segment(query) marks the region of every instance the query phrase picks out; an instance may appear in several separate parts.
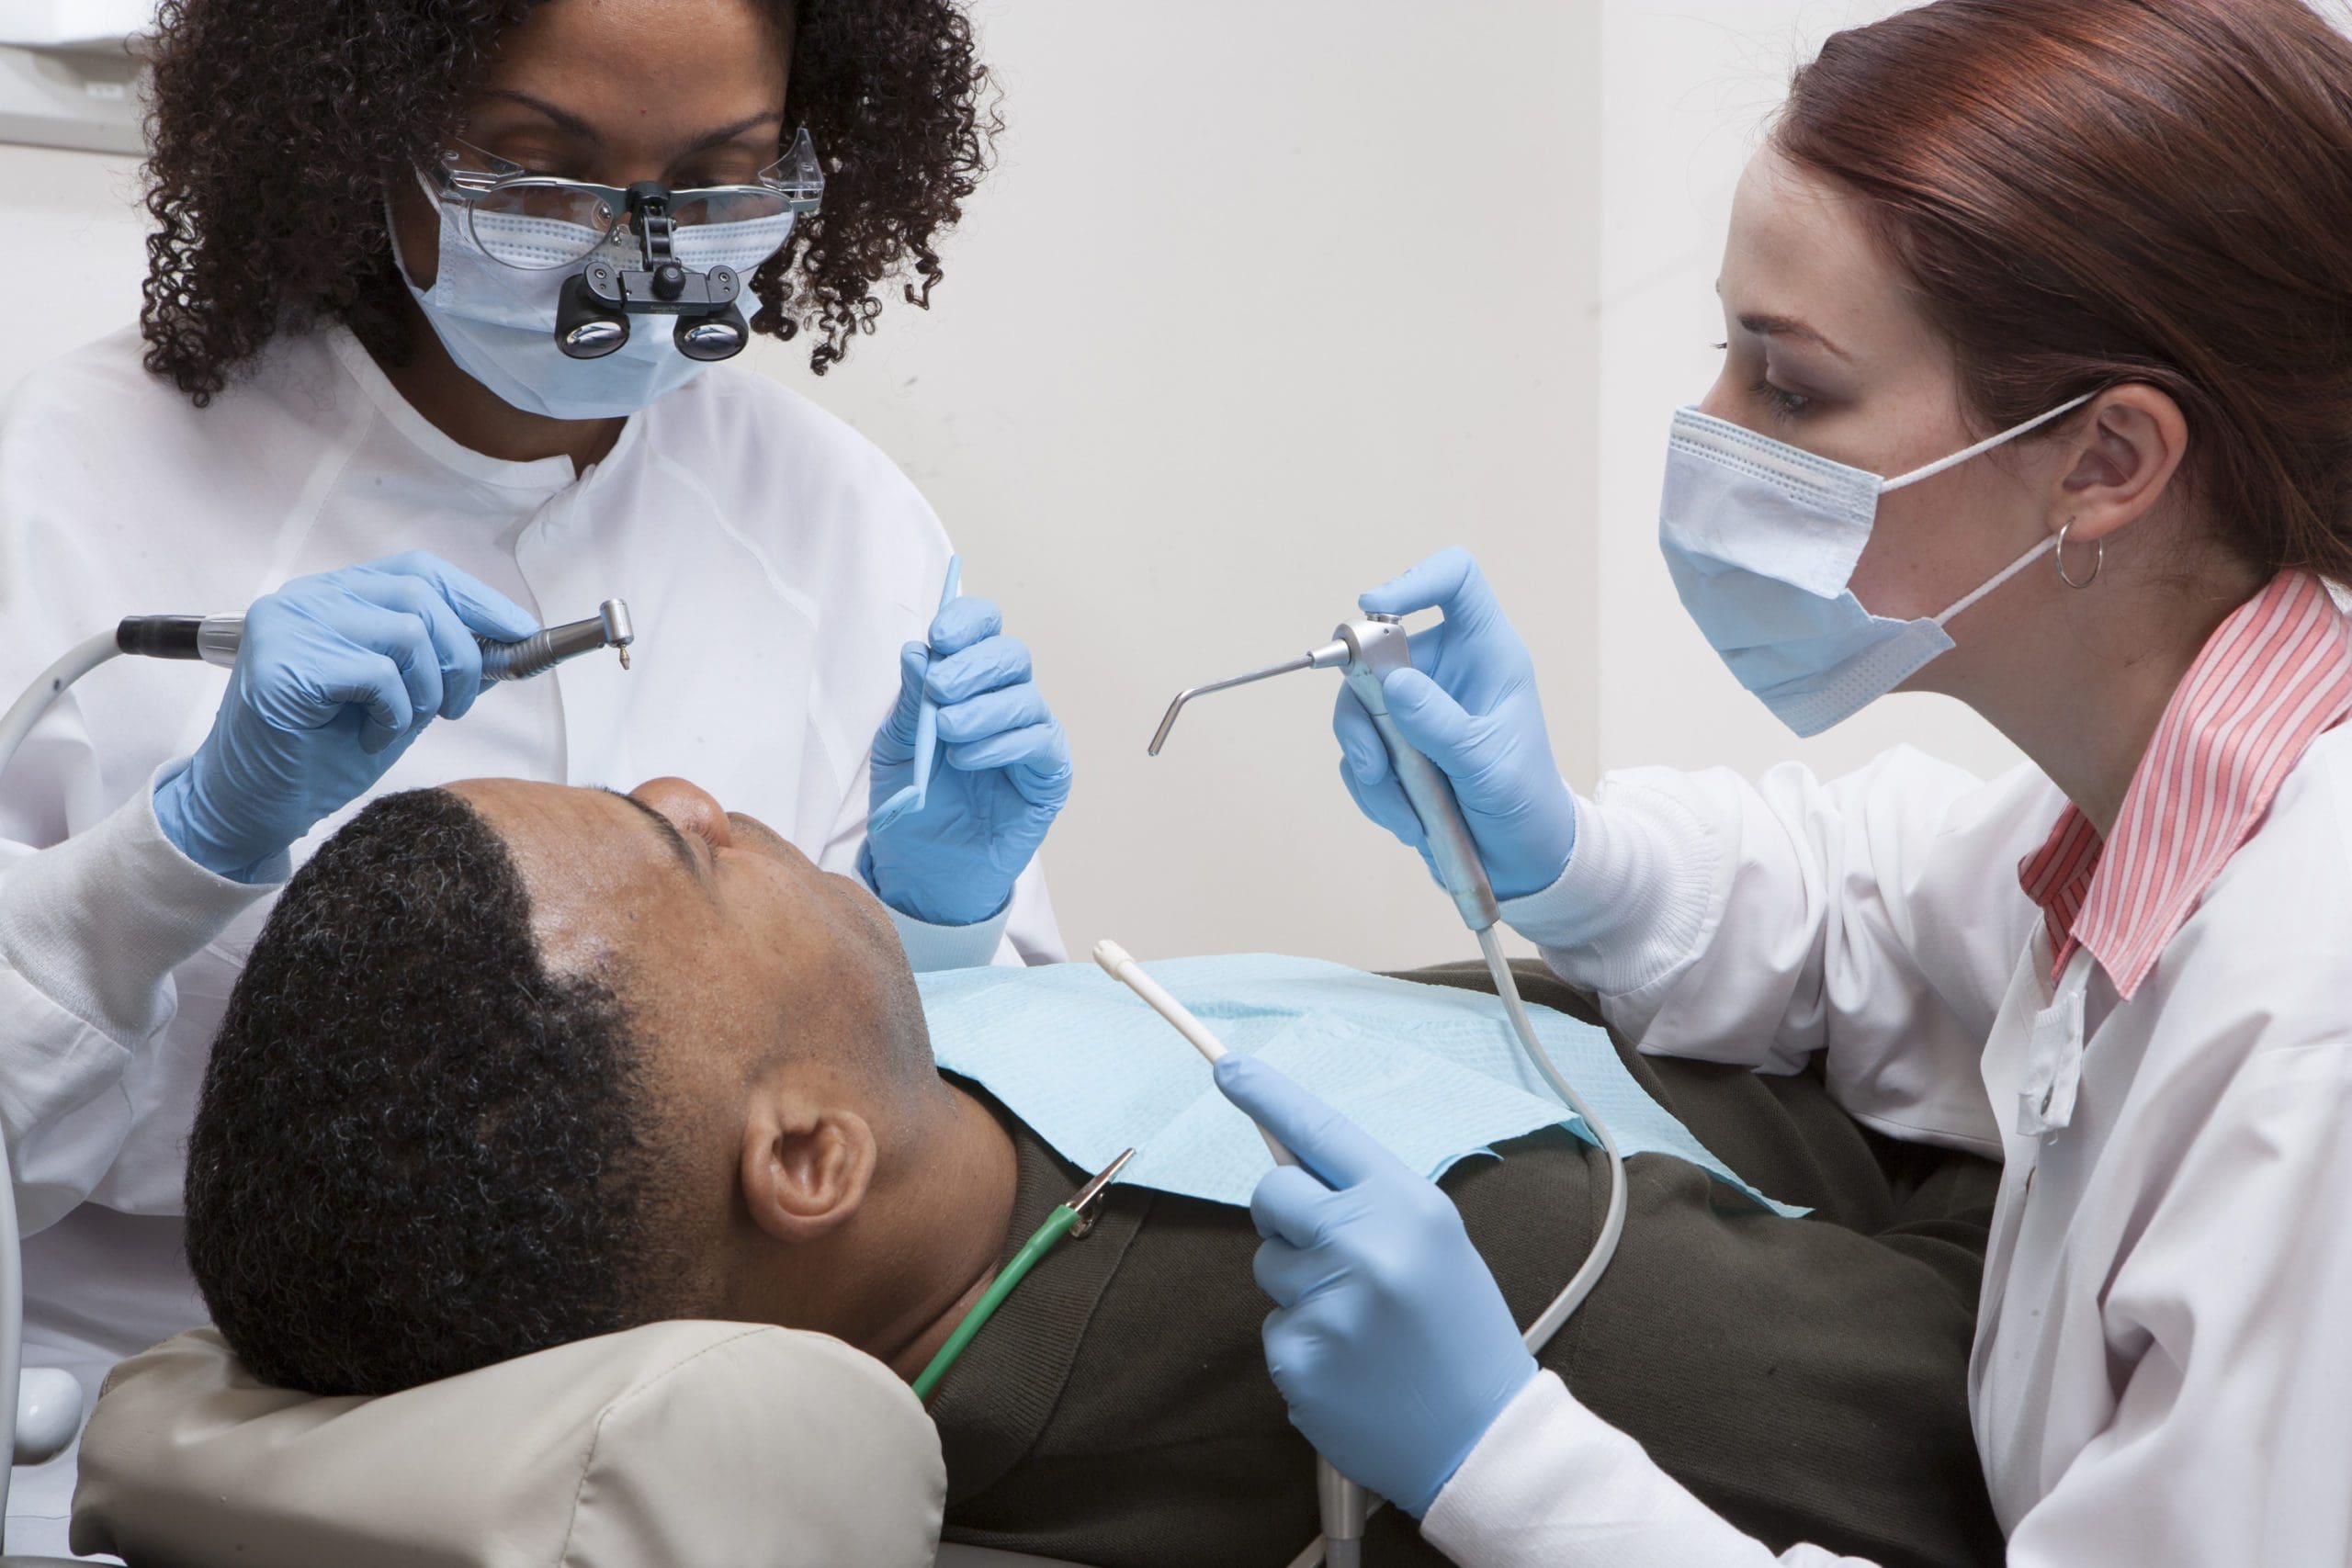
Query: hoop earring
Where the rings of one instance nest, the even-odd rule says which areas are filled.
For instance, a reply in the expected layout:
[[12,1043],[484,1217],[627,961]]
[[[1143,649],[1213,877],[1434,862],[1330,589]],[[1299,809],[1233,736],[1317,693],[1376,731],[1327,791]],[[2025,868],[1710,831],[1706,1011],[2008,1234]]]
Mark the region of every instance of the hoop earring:
[[2058,575],[2066,586],[2078,591],[2088,588],[2097,579],[2103,565],[2104,556],[2104,538],[2095,541],[2096,553],[2092,569],[2088,575],[2078,581],[2069,574],[2066,566],[2066,554],[2071,528],[2075,519],[2071,518],[2061,529],[2053,557]]

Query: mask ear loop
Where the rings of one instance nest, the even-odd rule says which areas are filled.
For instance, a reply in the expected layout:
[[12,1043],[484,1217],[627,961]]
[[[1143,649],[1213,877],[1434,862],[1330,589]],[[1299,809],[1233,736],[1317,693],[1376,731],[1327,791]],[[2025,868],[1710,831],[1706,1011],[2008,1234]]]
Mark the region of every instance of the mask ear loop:
[[[1942,626],[2007,582],[2043,555],[2059,547],[2063,536],[2063,529],[2061,535],[2047,536],[1988,581],[1934,619],[1937,626]],[[2062,557],[2060,570],[2063,577],[2064,569]]]
[[2088,402],[2098,394],[2092,392],[2084,394],[2010,430],[1998,434],[1961,451],[1895,479],[1883,481],[1882,493],[1901,489],[1931,478],[2030,432]]
[[[435,220],[436,251],[457,223],[448,202],[422,169],[413,169],[412,173]],[[432,291],[417,288],[400,240],[397,214],[390,191],[388,187],[384,202],[384,215],[393,259],[404,283],[420,296]],[[439,280],[436,270],[436,288]]]

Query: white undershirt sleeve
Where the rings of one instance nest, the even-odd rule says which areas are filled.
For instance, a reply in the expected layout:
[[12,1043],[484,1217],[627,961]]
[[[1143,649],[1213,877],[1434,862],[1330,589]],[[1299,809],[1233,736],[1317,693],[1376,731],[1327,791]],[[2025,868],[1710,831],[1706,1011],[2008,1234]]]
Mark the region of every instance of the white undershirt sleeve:
[[[18,850],[0,875],[0,1038],[8,1042],[7,1066],[0,1076],[0,1125],[5,1127],[22,1228],[28,1234],[55,1222],[89,1192],[107,1171],[130,1125],[130,1108],[120,1081],[137,1054],[173,1017],[176,1001],[171,973],[278,883],[246,884],[220,877],[193,862],[165,837],[154,815],[152,784],[83,833],[42,851]],[[159,780],[181,763],[158,770]]]
[[1990,783],[1901,747],[1847,777],[1826,782],[1791,763],[1751,782],[1730,771],[1634,770],[1609,775],[1594,801],[1577,803],[1577,840],[1566,872],[1550,888],[1504,905],[1504,915],[1566,980],[1594,991],[1610,1022],[1648,1052],[1720,1061],[1787,1075],[1825,1053],[1828,1088],[1847,1112],[1890,1136],[1997,1153],[1998,1131],[1985,1104],[1977,1058],[2038,913],[2018,886],[2017,864],[2046,837],[2064,803],[2048,779],[2026,767]]

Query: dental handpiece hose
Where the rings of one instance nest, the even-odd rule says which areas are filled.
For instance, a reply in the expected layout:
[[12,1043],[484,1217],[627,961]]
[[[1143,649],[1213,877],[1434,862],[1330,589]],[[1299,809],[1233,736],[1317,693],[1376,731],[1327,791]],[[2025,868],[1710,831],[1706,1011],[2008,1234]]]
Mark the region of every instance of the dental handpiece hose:
[[1590,1292],[1611,1258],[1623,1232],[1627,1199],[1622,1156],[1611,1134],[1550,1058],[1535,1032],[1499,939],[1499,907],[1450,782],[1441,769],[1403,737],[1388,709],[1385,693],[1385,676],[1410,666],[1409,642],[1400,617],[1374,615],[1339,627],[1339,640],[1349,651],[1342,677],[1371,719],[1387,751],[1393,770],[1422,829],[1440,879],[1476,938],[1512,1029],[1529,1062],[1558,1098],[1578,1117],[1601,1148],[1609,1167],[1610,1196],[1601,1228],[1585,1262],[1523,1336],[1532,1352],[1542,1348]]
[[[1148,750],[1157,757],[1184,707],[1196,697],[1303,670],[1339,669],[1383,742],[1394,773],[1419,822],[1437,876],[1477,941],[1515,1037],[1529,1063],[1563,1104],[1578,1119],[1602,1151],[1608,1169],[1609,1200],[1600,1231],[1587,1258],[1521,1337],[1531,1354],[1540,1353],[1594,1287],[1613,1257],[1624,1225],[1627,1200],[1623,1157],[1611,1134],[1553,1062],[1536,1033],[1500,941],[1498,904],[1450,781],[1442,770],[1406,739],[1388,710],[1384,683],[1388,675],[1411,667],[1410,643],[1400,616],[1374,614],[1337,627],[1333,641],[1293,660],[1235,678],[1183,690],[1170,703]],[[1318,1461],[1318,1486],[1326,1533],[1296,1557],[1288,1568],[1356,1568],[1361,1562],[1361,1537],[1371,1508],[1363,1490]]]
[[[1627,1200],[1622,1156],[1609,1131],[1555,1066],[1535,1033],[1499,937],[1500,908],[1450,782],[1441,769],[1405,738],[1388,709],[1384,687],[1386,675],[1410,666],[1409,640],[1400,617],[1374,615],[1339,626],[1337,643],[1347,650],[1342,677],[1372,721],[1423,832],[1439,879],[1476,939],[1512,1030],[1532,1066],[1599,1142],[1609,1168],[1610,1196],[1602,1224],[1590,1252],[1556,1297],[1522,1335],[1531,1354],[1543,1349],[1589,1293],[1612,1258],[1623,1228]],[[1329,1568],[1358,1568],[1363,1522],[1370,1509],[1347,1510],[1327,1495],[1323,1560]],[[1353,1524],[1352,1539],[1342,1540],[1330,1529],[1335,1514]],[[1302,1568],[1317,1560],[1317,1547],[1309,1547],[1291,1567]],[[1312,656],[1318,665],[1331,659],[1330,649]]]

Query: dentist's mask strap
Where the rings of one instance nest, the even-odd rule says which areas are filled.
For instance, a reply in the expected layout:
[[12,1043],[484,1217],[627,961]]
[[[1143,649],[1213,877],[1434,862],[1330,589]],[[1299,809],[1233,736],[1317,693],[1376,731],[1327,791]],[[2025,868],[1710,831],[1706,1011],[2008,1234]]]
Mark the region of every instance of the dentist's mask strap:
[[2057,546],[2052,535],[1939,615],[1905,620],[1872,615],[1851,592],[1850,579],[1874,525],[1881,496],[1924,481],[2056,420],[2093,400],[2088,392],[2027,422],[1897,478],[1887,479],[1689,408],[1678,412],[1672,427],[1659,525],[1659,544],[1686,609],[1736,677],[1801,738],[1821,733],[1887,693],[1954,644],[1943,626]]

